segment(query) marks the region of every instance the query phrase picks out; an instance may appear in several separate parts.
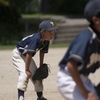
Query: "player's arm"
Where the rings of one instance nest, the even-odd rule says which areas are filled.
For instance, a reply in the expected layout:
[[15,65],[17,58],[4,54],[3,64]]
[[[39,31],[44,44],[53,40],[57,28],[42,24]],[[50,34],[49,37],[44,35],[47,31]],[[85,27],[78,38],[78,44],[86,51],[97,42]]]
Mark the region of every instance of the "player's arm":
[[43,64],[44,58],[44,54],[41,50],[39,55],[40,57],[40,66],[44,65]]
[[79,89],[82,95],[86,98],[88,97],[88,92],[83,85],[83,84],[80,78],[80,75],[77,68],[78,62],[74,60],[73,61],[72,59],[68,61],[67,64],[68,69],[74,81],[76,82],[77,86]]
[[44,54],[47,53],[48,53],[49,45],[50,41],[47,41],[46,39],[45,44],[45,45],[43,49],[41,50],[40,51],[40,66],[42,66],[44,61]]
[[29,78],[33,75],[32,74],[29,69],[30,64],[32,57],[32,53],[28,53],[27,52],[25,61],[26,63],[25,68],[26,74],[27,74]]

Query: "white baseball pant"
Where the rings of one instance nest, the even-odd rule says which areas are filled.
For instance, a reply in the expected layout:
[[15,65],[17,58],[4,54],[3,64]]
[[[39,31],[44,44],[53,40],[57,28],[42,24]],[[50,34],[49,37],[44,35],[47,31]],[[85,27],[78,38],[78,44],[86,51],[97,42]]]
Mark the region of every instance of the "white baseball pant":
[[[68,71],[67,67],[65,67],[65,70],[59,70],[57,78],[57,85],[58,89],[61,94],[65,99],[66,100],[86,100],[82,95],[79,90],[77,86],[76,85],[76,84],[72,78],[69,72]],[[93,85],[87,76],[81,75],[80,76],[80,77],[86,89],[92,92],[93,94],[94,92],[94,95],[98,98],[97,94]]]
[[[25,72],[25,56],[20,53],[17,48],[15,48],[12,53],[12,59],[14,67],[17,69],[19,77],[18,81],[17,88],[23,91],[26,91],[27,87],[27,86],[29,79],[26,73]],[[33,82],[31,77],[32,84],[33,83],[34,84],[34,88],[36,92],[40,92],[43,91],[43,86],[42,81],[40,81],[38,80]],[[33,59],[31,59],[31,64],[30,62],[29,70],[31,71],[32,75],[34,74],[37,68],[35,63]]]

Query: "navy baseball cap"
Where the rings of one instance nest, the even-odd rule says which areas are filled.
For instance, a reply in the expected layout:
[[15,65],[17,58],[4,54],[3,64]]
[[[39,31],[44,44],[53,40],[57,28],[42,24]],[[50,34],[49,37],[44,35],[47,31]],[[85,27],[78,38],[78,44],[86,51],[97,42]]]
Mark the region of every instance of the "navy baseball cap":
[[56,27],[55,27],[53,22],[50,20],[45,20],[41,22],[39,26],[39,31],[47,30],[48,31],[56,30],[58,28]]
[[86,5],[84,11],[84,15],[86,19],[90,22],[92,21],[92,17],[96,16],[99,12],[100,14],[100,0],[89,0],[89,1]]

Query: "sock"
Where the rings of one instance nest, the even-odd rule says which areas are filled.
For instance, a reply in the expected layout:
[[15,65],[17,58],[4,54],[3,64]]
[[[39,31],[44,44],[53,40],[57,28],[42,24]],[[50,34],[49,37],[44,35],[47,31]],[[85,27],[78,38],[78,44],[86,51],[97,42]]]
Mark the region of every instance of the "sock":
[[18,89],[18,100],[20,100],[21,97],[22,99],[23,100],[24,100],[24,91]]
[[43,94],[43,92],[37,92],[38,99],[39,98],[41,98]]

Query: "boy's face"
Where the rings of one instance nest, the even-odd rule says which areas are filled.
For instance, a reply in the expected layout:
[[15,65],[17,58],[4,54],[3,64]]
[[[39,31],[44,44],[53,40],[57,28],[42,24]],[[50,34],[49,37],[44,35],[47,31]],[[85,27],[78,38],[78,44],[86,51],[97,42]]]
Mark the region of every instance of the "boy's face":
[[98,22],[99,20],[98,25],[100,29],[100,18],[98,18]]
[[94,16],[92,19],[94,27],[100,32],[100,17],[98,17]]
[[55,32],[55,30],[49,31],[45,31],[47,30],[41,32],[42,36],[42,39],[45,40],[49,40],[49,42],[52,38],[53,39]]

